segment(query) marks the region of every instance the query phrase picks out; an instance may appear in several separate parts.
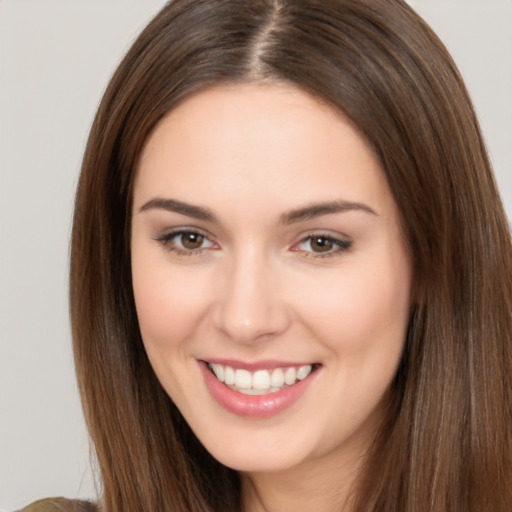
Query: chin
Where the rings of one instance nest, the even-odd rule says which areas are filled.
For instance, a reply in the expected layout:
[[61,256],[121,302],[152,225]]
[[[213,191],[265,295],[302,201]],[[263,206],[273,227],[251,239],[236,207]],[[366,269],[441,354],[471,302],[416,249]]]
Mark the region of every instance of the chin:
[[286,431],[276,425],[270,426],[268,425],[259,429],[251,429],[236,431],[236,429],[225,429],[223,435],[212,435],[212,430],[208,433],[198,432],[198,438],[208,452],[217,460],[224,465],[234,470],[242,472],[277,472],[292,469],[300,465],[310,458],[315,458],[317,454],[312,440],[313,436],[308,436]]
[[217,454],[211,453],[214,458],[224,465],[234,470],[245,473],[266,473],[284,471],[291,469],[300,465],[302,461],[296,454],[291,456],[287,454],[279,454],[275,453],[262,456],[261,452],[259,455],[252,453],[224,453]]

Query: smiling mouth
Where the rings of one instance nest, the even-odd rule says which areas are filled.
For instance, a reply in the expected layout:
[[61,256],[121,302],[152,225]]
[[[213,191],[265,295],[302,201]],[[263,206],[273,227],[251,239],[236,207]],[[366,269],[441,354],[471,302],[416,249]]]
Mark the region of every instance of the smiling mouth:
[[318,365],[314,364],[276,368],[269,370],[265,369],[257,370],[252,372],[245,369],[236,369],[230,366],[214,363],[207,363],[209,368],[218,381],[224,384],[232,390],[248,395],[262,395],[277,392],[292,386],[297,383],[305,379],[315,370]]

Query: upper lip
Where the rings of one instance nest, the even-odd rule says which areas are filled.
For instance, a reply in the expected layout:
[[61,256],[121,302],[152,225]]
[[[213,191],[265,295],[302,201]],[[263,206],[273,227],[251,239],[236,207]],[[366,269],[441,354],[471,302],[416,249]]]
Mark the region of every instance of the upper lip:
[[203,359],[206,363],[215,364],[232,367],[234,369],[244,369],[251,372],[258,370],[269,370],[277,368],[298,367],[308,365],[313,365],[316,363],[310,362],[304,362],[277,360],[264,360],[249,362],[231,359],[211,358]]

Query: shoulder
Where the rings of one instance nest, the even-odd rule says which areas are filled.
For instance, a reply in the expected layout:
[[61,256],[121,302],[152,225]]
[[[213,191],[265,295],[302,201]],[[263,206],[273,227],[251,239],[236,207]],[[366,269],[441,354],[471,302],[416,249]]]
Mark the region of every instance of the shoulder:
[[18,511],[19,512],[100,512],[99,507],[95,504],[90,502],[77,500],[71,500],[63,498],[51,498],[47,499],[39,500]]

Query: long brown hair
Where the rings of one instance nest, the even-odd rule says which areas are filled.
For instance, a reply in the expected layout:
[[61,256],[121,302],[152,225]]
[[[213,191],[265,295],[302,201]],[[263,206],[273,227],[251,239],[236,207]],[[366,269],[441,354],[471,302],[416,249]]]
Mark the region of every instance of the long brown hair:
[[166,5],[138,38],[114,74],[101,103],[90,134],[77,193],[72,240],[70,300],[76,368],[87,422],[101,470],[105,511],[238,511],[242,509],[238,475],[212,458],[199,443],[155,377],[142,346],[132,292],[129,249],[132,178],[145,140],[162,117],[190,94],[216,84],[267,80],[293,84],[342,112],[357,127],[377,153],[399,209],[414,262],[415,298],[402,362],[394,382],[388,416],[375,441],[357,488],[357,511],[402,511],[505,512],[512,508],[511,439],[512,397],[512,258],[510,234],[476,118],[465,87],[447,51],[430,29],[402,0],[176,0]]

